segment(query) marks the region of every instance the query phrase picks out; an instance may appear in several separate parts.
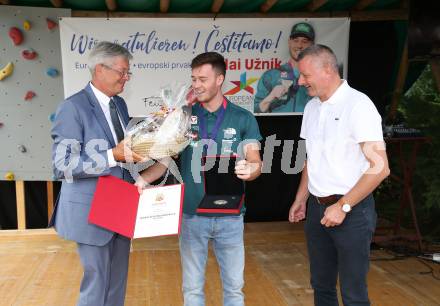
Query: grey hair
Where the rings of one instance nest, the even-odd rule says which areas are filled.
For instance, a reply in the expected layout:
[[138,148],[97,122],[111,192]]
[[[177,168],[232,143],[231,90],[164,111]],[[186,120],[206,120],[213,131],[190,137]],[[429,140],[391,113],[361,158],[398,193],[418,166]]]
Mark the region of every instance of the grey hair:
[[128,61],[132,59],[133,57],[127,49],[118,44],[106,41],[101,41],[95,45],[91,52],[89,56],[89,62],[88,67],[93,75],[96,65],[101,64],[105,64],[111,66],[115,57],[123,57]]
[[321,59],[320,60],[320,64],[323,66],[327,65],[331,67],[335,72],[339,73],[339,69],[336,56],[331,48],[325,45],[320,44],[316,44],[308,47],[299,53],[298,58],[298,62],[305,58],[306,56],[310,56]]

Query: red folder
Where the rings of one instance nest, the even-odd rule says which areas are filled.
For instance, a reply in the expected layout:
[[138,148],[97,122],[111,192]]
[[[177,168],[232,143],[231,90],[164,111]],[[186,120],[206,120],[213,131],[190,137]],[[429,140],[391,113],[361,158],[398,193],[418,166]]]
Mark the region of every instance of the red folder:
[[[135,229],[140,195],[136,186],[114,176],[101,176],[98,180],[89,215],[89,222],[118,233],[129,238],[133,238]],[[179,225],[178,232],[180,232],[181,209],[182,205],[180,207]],[[183,186],[182,184],[181,201],[181,205],[183,201]]]

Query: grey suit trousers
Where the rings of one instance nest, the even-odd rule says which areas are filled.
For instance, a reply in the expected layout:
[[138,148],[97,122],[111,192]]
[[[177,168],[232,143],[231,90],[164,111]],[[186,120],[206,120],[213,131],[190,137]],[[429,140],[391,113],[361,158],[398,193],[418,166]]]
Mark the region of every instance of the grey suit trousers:
[[84,273],[80,288],[80,294],[77,306],[123,306],[124,304],[127,280],[130,245],[130,240],[116,233],[109,242],[102,246],[97,246],[77,243],[79,255],[84,269]]

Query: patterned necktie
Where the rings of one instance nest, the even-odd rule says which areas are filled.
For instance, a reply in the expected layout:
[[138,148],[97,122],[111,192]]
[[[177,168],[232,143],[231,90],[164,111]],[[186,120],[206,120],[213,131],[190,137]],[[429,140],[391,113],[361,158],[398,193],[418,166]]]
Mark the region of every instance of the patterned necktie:
[[118,143],[124,139],[124,134],[123,129],[120,122],[118,115],[117,109],[113,99],[110,99],[109,105],[110,109],[110,113],[111,119],[116,135],[117,139],[117,143]]

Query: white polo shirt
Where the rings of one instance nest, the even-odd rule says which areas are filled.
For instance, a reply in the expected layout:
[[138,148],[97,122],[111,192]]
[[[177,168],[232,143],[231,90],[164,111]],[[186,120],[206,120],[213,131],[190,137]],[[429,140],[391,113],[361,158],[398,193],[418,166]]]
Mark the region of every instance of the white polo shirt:
[[329,99],[323,102],[316,96],[306,104],[303,116],[300,137],[306,140],[308,183],[309,192],[316,196],[327,196],[333,194],[346,194],[358,181],[363,174],[369,167],[369,163],[366,159],[359,144],[368,141],[383,141],[383,137],[381,125],[381,118],[373,102],[364,94],[350,87],[344,79],[343,82]]

